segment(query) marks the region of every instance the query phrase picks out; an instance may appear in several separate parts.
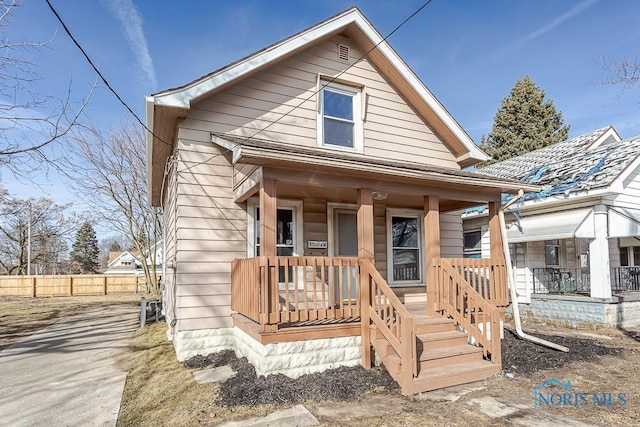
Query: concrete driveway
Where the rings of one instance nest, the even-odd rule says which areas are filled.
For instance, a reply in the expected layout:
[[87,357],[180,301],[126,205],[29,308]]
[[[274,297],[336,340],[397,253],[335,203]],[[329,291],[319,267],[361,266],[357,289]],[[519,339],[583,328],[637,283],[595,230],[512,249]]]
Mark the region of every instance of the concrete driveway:
[[131,349],[131,342],[134,332],[139,325],[139,309],[134,306],[118,305],[92,309],[80,315],[64,319],[40,331],[0,352],[0,426],[115,426],[127,373],[126,358]]

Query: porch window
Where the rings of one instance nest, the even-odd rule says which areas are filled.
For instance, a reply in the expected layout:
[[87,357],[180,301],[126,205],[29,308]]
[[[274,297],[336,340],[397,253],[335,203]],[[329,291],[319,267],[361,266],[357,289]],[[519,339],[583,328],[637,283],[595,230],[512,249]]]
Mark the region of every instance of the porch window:
[[552,240],[545,240],[545,263],[547,267],[558,267],[560,264],[560,260],[559,256],[560,250],[560,243],[558,239]]
[[[276,225],[277,231],[276,239],[277,253],[278,256],[294,256],[294,219],[293,208],[278,208],[277,211]],[[255,252],[256,256],[260,256],[260,209],[256,207],[255,233],[256,237],[255,248]]]
[[464,258],[482,258],[481,250],[481,246],[482,238],[480,230],[475,230],[473,231],[468,231],[463,233],[464,239]]
[[421,217],[418,215],[410,215],[391,214],[388,223],[390,227],[390,245],[388,258],[391,282],[395,284],[404,283],[419,283],[422,279],[423,275],[422,270],[422,248]]
[[620,266],[640,266],[640,246],[636,246],[632,247],[620,247]]
[[362,123],[360,111],[361,90],[359,88],[336,83],[329,83],[325,81],[320,81],[321,88],[319,96],[318,141],[320,146],[351,150],[362,151]]
[[[279,199],[276,214],[276,254],[279,256],[298,256],[302,255],[303,247],[303,206],[301,200]],[[247,203],[247,257],[255,257],[261,255],[260,217],[259,198],[251,198]]]

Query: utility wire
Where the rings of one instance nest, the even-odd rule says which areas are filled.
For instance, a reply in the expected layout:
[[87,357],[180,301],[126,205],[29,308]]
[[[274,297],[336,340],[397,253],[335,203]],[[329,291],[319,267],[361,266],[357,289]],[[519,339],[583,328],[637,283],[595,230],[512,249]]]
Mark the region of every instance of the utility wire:
[[[278,118],[248,137],[215,155],[203,161],[190,166],[185,170],[189,170],[194,167],[205,164],[214,159],[231,151],[235,148],[243,143],[252,139],[289,115],[319,93],[321,91],[366,57],[381,44],[385,41],[432,2],[434,0],[428,0],[416,10],[364,54],[306,98]],[[157,139],[166,145],[173,146],[173,144],[164,140],[157,135],[150,129],[146,125],[110,84],[73,35],[49,0],[45,0],[52,12],[60,23],[67,34],[76,46],[81,52],[90,65],[106,86],[118,100],[140,124],[143,128]]]
[[129,112],[137,121],[147,131],[160,141],[169,146],[173,145],[153,133],[127,103],[123,99],[110,84],[73,35],[58,13],[50,2],[49,0],[45,0],[52,12],[60,23],[67,34],[83,55],[87,61],[105,85],[113,94],[117,99]]

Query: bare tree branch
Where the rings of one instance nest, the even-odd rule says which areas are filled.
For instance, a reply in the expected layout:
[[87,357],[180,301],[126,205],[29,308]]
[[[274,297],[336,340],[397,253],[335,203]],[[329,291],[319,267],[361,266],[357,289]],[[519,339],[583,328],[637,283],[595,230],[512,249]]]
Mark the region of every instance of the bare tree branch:
[[30,179],[30,173],[44,166],[56,166],[50,150],[45,150],[55,142],[65,140],[72,129],[80,124],[95,85],[89,89],[87,95],[75,102],[71,82],[63,99],[40,93],[38,84],[41,79],[37,72],[38,67],[29,56],[48,48],[53,39],[43,42],[36,42],[27,40],[13,41],[9,39],[8,32],[12,17],[21,3],[15,0],[0,0],[0,171],[7,170],[17,177]]
[[111,130],[106,134],[94,129],[75,133],[75,144],[72,154],[69,158],[69,167],[74,169],[74,177],[70,184],[75,194],[92,208],[97,218],[109,224],[115,229],[128,237],[134,249],[150,259],[149,265],[143,261],[143,271],[152,291],[157,292],[157,279],[155,269],[148,268],[155,265],[155,244],[162,238],[161,230],[158,226],[160,213],[148,203],[145,184],[146,159],[145,141],[143,128],[128,123],[117,130]]
[[609,62],[603,57],[597,62],[604,70],[610,73],[610,77],[601,82],[604,84],[621,86],[620,92],[618,96],[620,96],[640,82],[640,63],[637,55],[632,59],[625,56],[618,60]]

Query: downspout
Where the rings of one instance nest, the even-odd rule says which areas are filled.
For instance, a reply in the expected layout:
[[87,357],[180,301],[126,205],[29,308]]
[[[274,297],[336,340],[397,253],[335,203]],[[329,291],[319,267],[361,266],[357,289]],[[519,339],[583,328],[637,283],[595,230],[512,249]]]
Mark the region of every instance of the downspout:
[[522,330],[516,288],[511,261],[511,257],[507,239],[506,226],[504,214],[504,210],[522,197],[524,193],[521,188],[516,196],[499,209],[498,213],[502,240],[504,256],[506,261],[508,286],[510,290],[510,294],[512,303],[513,315],[517,334],[521,339],[525,339],[544,346],[565,352],[569,352],[569,348],[551,342],[537,337],[526,334]]

